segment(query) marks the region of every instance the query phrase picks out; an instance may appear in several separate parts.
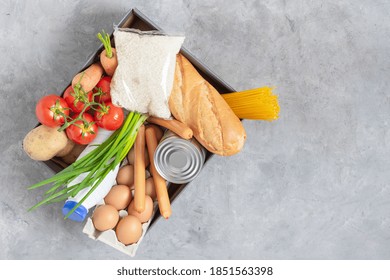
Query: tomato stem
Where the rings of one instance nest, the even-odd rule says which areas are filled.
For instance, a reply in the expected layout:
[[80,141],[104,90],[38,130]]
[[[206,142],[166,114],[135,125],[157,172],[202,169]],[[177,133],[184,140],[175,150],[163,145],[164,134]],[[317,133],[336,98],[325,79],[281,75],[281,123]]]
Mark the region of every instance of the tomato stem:
[[[84,71],[79,80],[73,89],[74,91],[70,93],[75,99],[74,102],[74,106],[77,107],[77,102],[81,102],[85,105],[84,106],[82,110],[78,115],[77,117],[72,119],[71,117],[63,118],[65,119],[65,123],[58,130],[59,132],[63,131],[68,127],[73,124],[74,124],[78,121],[82,121],[84,123],[84,127],[88,125],[88,121],[84,120],[83,115],[87,110],[87,109],[91,108],[96,111],[99,111],[95,108],[97,107],[104,108],[104,105],[94,101],[94,97],[102,93],[97,92],[99,93],[94,93],[92,97],[92,101],[89,101],[87,93],[81,88],[80,83],[82,78],[84,74]],[[68,110],[71,108],[67,108]]]

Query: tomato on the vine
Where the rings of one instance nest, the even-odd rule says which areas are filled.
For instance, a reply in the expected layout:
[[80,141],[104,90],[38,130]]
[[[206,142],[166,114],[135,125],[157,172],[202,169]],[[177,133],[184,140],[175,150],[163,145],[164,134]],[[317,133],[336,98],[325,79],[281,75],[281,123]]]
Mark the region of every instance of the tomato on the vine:
[[[74,113],[80,113],[84,108],[86,104],[93,101],[93,95],[92,91],[85,93],[84,91],[80,90],[74,90],[71,85],[65,90],[64,94],[64,98],[71,109]],[[90,108],[88,107],[85,109],[87,110]]]
[[99,92],[99,88],[100,90],[100,95],[95,96],[95,101],[100,103],[105,102],[111,101],[110,89],[111,77],[107,76],[106,76],[102,78],[101,79],[95,87],[96,88],[92,91],[95,93]]
[[60,126],[64,124],[66,119],[69,115],[70,111],[67,103],[64,99],[59,96],[51,94],[41,98],[38,102],[36,106],[36,115],[39,122],[46,126],[53,127]]
[[112,102],[106,102],[108,103],[103,103],[101,107],[97,109],[96,110],[94,114],[94,118],[98,126],[108,130],[115,130],[121,127],[122,124],[124,120],[124,116],[123,109],[114,105]]
[[[85,145],[91,142],[97,135],[98,131],[98,127],[96,123],[94,122],[93,118],[90,114],[86,113],[84,113],[81,118],[83,119],[79,120],[78,120],[66,128],[66,133],[69,139],[78,144]],[[79,118],[79,114],[75,114],[74,119]]]

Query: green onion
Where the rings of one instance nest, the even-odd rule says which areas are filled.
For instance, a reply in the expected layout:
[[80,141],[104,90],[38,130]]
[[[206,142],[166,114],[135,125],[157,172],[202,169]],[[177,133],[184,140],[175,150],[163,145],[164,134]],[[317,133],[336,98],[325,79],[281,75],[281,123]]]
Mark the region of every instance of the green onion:
[[[29,187],[30,190],[39,188],[46,185],[53,184],[46,192],[43,200],[30,208],[29,211],[33,210],[43,205],[49,204],[61,201],[66,199],[70,196],[74,197],[82,190],[89,187],[92,187],[88,192],[80,201],[65,217],[66,220],[74,211],[78,207],[92,194],[107,175],[112,170],[122,161],[134,144],[139,127],[143,124],[148,116],[135,112],[130,112],[121,128],[114,132],[109,138],[86,155],[52,177],[35,184]],[[83,173],[89,173],[80,183],[67,188],[67,185]]]

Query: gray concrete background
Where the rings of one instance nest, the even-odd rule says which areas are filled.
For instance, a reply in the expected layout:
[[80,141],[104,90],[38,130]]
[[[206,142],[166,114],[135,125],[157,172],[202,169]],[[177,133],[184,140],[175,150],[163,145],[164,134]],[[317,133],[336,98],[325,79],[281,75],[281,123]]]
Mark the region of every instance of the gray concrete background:
[[48,177],[52,174],[43,164],[30,160],[21,149],[21,140],[35,124],[34,107],[40,97],[49,93],[59,93],[99,44],[94,35],[103,28],[109,32],[131,7],[137,7],[164,29],[171,32],[184,32],[186,36],[185,46],[235,88],[239,90],[266,85],[275,86],[280,99],[281,117],[275,122],[245,121],[248,137],[244,150],[236,156],[225,158],[215,156],[198,177],[173,205],[173,217],[167,221],[160,221],[145,239],[136,258],[146,259],[390,259],[390,140],[389,122],[390,102],[389,84],[390,64],[390,5],[388,1],[343,1],[286,1],[282,0],[246,1],[181,1],[177,0],[157,1],[48,1],[0,0],[0,43],[1,63],[0,72],[1,152],[2,166],[0,170],[0,259],[125,259],[129,257],[102,243],[91,240],[80,232],[83,225],[62,220],[59,204],[42,208],[30,214],[25,210],[38,201],[40,192],[26,191],[28,185]]

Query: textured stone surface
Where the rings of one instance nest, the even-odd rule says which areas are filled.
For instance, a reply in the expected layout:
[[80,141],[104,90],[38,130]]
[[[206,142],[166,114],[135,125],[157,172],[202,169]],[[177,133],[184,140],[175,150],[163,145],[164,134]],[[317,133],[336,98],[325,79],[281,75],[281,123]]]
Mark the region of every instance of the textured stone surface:
[[390,258],[390,136],[389,123],[390,101],[390,39],[389,2],[384,0],[372,2],[360,0],[294,1],[271,0],[257,1],[188,1],[48,1],[0,0],[0,51],[2,55],[0,73],[1,150],[2,166],[0,170],[0,259],[125,259],[129,257],[99,242],[95,242],[81,233],[83,225],[62,220],[59,204],[41,208],[30,214],[25,210],[39,200],[41,192],[25,191],[29,184],[48,177],[51,173],[43,164],[29,160],[20,147],[24,136],[36,123],[34,112],[35,103],[44,94],[60,92],[99,44],[94,34],[103,28],[109,32],[131,7],[137,7],[165,30],[186,35],[185,46],[235,88],[239,90],[264,85],[276,86],[281,105],[281,118],[275,123],[246,121],[248,140],[241,154],[228,158],[214,157],[200,175],[173,205],[173,217],[167,221],[160,221],[146,237],[136,258],[173,259],[179,258],[200,259],[214,258],[297,259],[359,259]]

